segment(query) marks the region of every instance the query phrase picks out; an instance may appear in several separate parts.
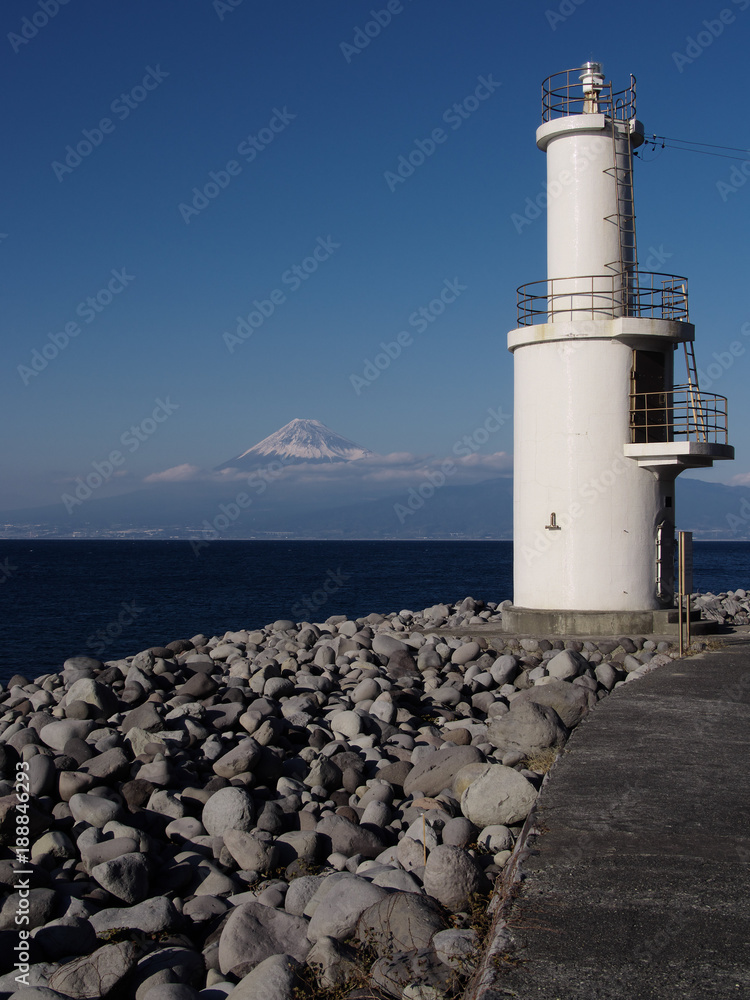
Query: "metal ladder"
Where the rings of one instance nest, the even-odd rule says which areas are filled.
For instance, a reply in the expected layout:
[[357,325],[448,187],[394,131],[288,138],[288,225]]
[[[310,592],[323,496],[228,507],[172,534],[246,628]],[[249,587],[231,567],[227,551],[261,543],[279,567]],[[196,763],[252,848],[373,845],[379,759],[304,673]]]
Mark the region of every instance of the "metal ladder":
[[619,238],[619,259],[606,264],[606,268],[623,276],[626,315],[637,314],[638,302],[630,302],[631,290],[628,275],[638,270],[633,178],[633,160],[631,143],[627,141],[626,152],[618,153],[618,129],[617,108],[612,108],[612,117],[608,119],[611,130],[612,144],[612,166],[603,171],[614,179],[617,211],[605,217],[605,221],[617,226]]
[[688,417],[688,437],[690,437],[691,426],[695,428],[696,440],[705,442],[707,438],[705,417],[700,394],[693,342],[686,340],[683,344],[688,378],[687,391]]

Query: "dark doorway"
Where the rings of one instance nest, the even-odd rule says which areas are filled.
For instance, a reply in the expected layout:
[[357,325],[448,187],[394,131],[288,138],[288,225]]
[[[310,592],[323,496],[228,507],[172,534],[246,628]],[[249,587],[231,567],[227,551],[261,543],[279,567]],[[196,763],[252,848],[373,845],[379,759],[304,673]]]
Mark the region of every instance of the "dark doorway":
[[671,416],[672,404],[670,388],[667,383],[667,355],[661,351],[633,350],[633,368],[631,374],[631,438],[633,443],[665,442],[671,440]]

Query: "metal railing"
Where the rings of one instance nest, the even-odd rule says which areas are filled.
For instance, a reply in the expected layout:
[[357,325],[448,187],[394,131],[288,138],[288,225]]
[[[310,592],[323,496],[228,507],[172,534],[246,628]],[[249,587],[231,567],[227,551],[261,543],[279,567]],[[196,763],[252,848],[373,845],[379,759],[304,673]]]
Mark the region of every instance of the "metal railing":
[[[556,118],[587,113],[591,111],[590,101],[584,94],[580,76],[586,67],[578,67],[553,74],[545,80],[542,86],[543,123]],[[611,81],[603,84],[596,100],[598,111],[617,121],[629,121],[636,116],[636,78],[631,74],[629,88],[613,93]]]
[[517,289],[518,327],[563,320],[590,319],[604,319],[622,317],[645,317],[688,322],[688,286],[686,277],[643,271],[627,271],[614,274],[554,278],[526,283]]
[[693,384],[677,386],[666,392],[631,392],[630,397],[630,415],[631,443],[648,443],[689,441],[728,444],[728,418],[726,397],[701,391]]

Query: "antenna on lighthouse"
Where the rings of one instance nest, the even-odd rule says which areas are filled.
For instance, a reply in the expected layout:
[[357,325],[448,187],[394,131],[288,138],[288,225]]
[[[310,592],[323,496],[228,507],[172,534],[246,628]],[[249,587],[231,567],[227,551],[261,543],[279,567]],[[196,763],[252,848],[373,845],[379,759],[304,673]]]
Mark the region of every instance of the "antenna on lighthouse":
[[601,63],[589,61],[583,64],[579,79],[583,88],[584,100],[583,113],[599,113],[599,95],[604,85],[604,77]]

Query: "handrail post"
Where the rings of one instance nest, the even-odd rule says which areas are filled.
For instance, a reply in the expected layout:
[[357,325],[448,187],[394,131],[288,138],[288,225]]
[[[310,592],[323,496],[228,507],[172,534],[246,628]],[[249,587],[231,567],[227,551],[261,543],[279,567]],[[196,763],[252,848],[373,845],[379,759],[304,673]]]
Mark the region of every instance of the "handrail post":
[[693,587],[693,556],[692,545],[693,533],[689,531],[679,531],[678,536],[678,618],[679,640],[679,655],[682,656],[684,651],[682,622],[683,614],[683,598],[686,598],[686,623],[687,641],[688,647],[691,641],[690,626],[690,597]]

